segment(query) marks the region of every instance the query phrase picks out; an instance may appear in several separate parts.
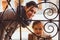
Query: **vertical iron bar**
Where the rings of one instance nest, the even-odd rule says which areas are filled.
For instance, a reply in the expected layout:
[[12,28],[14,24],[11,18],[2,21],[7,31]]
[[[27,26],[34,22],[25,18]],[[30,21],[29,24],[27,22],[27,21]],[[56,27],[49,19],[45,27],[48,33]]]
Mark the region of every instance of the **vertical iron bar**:
[[58,36],[58,40],[60,40],[60,0],[59,1],[59,8],[58,12],[59,16],[59,31]]
[[22,33],[21,28],[21,23],[20,25],[20,40],[22,40],[22,34],[21,31]]
[[[19,1],[19,5],[18,16],[18,21],[20,18],[20,13],[22,13],[21,10],[21,5],[20,0]],[[22,40],[22,36],[21,35],[22,35],[21,26],[20,24],[20,39],[21,40]],[[20,22],[20,21],[19,20],[19,22]]]
[[48,0],[44,0],[45,4],[47,1]]

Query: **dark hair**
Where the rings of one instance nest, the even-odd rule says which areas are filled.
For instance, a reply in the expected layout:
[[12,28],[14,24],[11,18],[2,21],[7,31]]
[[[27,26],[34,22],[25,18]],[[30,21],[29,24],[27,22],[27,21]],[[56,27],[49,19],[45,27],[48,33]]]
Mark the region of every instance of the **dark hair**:
[[33,6],[38,8],[37,4],[33,1],[31,1],[27,3],[26,4],[27,7]]
[[34,21],[32,27],[33,28],[35,27],[33,26],[39,23],[42,24],[41,21]]

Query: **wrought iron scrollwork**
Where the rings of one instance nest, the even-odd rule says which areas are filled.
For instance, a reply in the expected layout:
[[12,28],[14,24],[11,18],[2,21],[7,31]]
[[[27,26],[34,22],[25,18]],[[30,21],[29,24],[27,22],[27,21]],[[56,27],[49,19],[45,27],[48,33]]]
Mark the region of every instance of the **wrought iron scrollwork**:
[[[44,31],[48,33],[52,33],[54,31],[54,26],[53,25],[48,25],[50,23],[54,24],[57,27],[57,31],[55,35],[52,36],[52,38],[55,37],[57,34],[58,33],[58,27],[57,24],[52,21],[56,21],[56,20],[54,20],[58,16],[58,7],[54,3],[51,2],[41,2],[41,3],[39,3],[37,5],[40,5],[40,4],[47,3],[54,5],[56,7],[57,13],[56,16],[50,19],[48,17],[46,17],[45,13],[46,14],[46,11],[48,11],[49,12],[50,10],[51,14],[49,14],[47,13],[48,16],[51,17],[52,15],[54,15],[54,10],[50,8],[46,8],[43,13],[44,16],[47,20],[40,20],[40,21],[48,21],[47,23],[45,23],[45,25],[44,25]],[[12,7],[10,3],[11,0],[7,0],[7,3],[9,4],[6,6],[5,10],[4,11],[2,15],[2,17],[7,8],[8,8],[8,5],[10,6],[14,13],[16,13]],[[28,27],[26,27],[31,33],[33,33],[38,39],[39,40],[39,38],[44,38],[44,37],[37,36],[35,33],[32,32]],[[52,30],[49,32],[45,29],[45,26],[48,27],[49,30],[50,30],[50,28],[52,28]],[[27,20],[27,19],[23,19],[23,17],[21,17],[22,18],[22,20],[26,20],[26,21],[37,21],[37,20]],[[28,26],[23,21],[22,22],[25,26]],[[18,19],[17,21],[21,22]],[[16,21],[16,20],[12,20],[12,21]],[[57,23],[59,20],[57,20]],[[3,20],[1,20],[2,22]],[[47,24],[48,26],[46,26]],[[6,35],[8,35],[7,33]],[[11,36],[9,36],[11,38]],[[18,15],[20,17],[20,16]],[[15,28],[15,29],[17,29]],[[10,21],[10,20],[9,20]],[[11,24],[10,24],[11,25]],[[21,26],[20,26],[21,27]],[[7,32],[8,33],[8,32]]]
[[[52,38],[56,36],[58,32],[58,27],[57,24],[53,22],[51,23],[50,22],[45,23],[45,25],[44,25],[44,31],[48,33],[53,33],[54,32],[55,34],[52,36]],[[50,30],[49,32],[48,30]],[[48,30],[45,29],[48,29]],[[55,29],[55,32],[54,32]],[[54,27],[56,27],[54,28]],[[56,28],[56,29],[55,28]],[[56,31],[57,31],[57,32]],[[56,33],[55,32],[56,32]]]
[[[54,32],[55,29],[54,27],[54,24],[56,27],[57,28],[57,32],[53,36],[51,36],[51,38],[55,37],[57,34],[58,33],[58,29],[60,28],[57,26],[57,24],[53,22],[58,22],[59,20],[54,20],[55,18],[57,18],[58,15],[58,7],[54,3],[51,2],[41,2],[41,3],[39,3],[38,5],[43,4],[43,3],[48,3],[54,5],[56,7],[56,16],[54,15],[54,10],[52,8],[47,8],[44,10],[43,14],[45,18],[48,20],[40,20],[40,21],[49,21],[48,22],[44,24],[44,30],[45,32],[50,33]],[[35,36],[37,36],[38,39],[39,40],[39,38],[44,38],[44,37],[39,37],[35,34]],[[51,13],[51,14],[47,13],[48,16],[45,15],[46,14],[46,11]],[[34,34],[30,29],[26,27],[32,33]],[[38,20],[30,20],[30,21],[38,21]],[[52,15],[54,15],[54,17],[51,17]],[[50,28],[52,28],[52,30],[50,30]],[[48,29],[47,31],[46,29]],[[49,29],[50,31],[48,31]],[[53,25],[50,25],[53,24]],[[45,25],[48,25],[48,26]],[[48,27],[48,28],[45,27]],[[50,16],[48,17],[48,16]],[[50,18],[49,18],[50,17]],[[50,24],[49,24],[50,23]],[[48,24],[49,24],[49,25]],[[46,29],[45,29],[46,28]]]

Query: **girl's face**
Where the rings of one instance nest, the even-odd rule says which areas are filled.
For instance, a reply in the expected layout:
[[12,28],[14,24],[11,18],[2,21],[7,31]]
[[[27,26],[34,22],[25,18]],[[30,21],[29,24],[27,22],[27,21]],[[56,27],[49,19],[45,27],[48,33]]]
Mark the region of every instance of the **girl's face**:
[[39,23],[35,25],[34,26],[33,30],[34,32],[37,36],[41,36],[43,32],[43,27],[41,23]]

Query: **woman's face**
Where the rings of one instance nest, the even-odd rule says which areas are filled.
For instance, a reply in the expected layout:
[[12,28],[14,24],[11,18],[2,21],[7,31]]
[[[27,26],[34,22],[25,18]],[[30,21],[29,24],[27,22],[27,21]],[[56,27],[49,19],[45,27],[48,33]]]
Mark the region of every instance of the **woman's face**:
[[43,32],[43,27],[41,23],[39,23],[35,25],[34,26],[33,30],[34,32],[37,36],[41,36]]
[[[32,18],[37,11],[37,8],[36,7],[31,8],[31,7],[27,8],[26,10],[28,10],[28,11],[26,12],[26,14],[28,18]],[[29,9],[29,10],[28,9]]]

